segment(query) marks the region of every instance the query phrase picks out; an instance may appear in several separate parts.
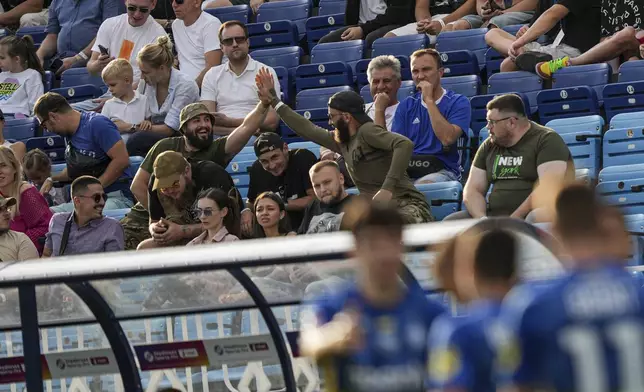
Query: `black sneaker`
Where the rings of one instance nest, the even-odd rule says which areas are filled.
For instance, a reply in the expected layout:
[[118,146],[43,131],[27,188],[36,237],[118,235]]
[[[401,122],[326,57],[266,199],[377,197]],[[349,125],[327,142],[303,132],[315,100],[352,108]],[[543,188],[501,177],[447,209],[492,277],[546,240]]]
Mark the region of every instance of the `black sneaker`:
[[539,52],[533,52],[529,51],[524,53],[520,55],[515,59],[515,63],[520,70],[529,72],[536,73],[536,67],[538,63],[550,61],[554,58],[550,55],[545,53]]

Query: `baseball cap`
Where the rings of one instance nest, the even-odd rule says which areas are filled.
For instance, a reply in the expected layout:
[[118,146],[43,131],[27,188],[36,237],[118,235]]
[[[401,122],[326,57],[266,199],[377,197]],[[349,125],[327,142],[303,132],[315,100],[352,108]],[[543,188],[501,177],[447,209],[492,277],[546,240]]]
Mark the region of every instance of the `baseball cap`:
[[181,110],[180,115],[180,125],[179,129],[182,130],[185,124],[192,119],[200,115],[205,114],[209,115],[213,124],[215,123],[215,119],[206,106],[202,103],[193,103],[186,106]]
[[365,113],[364,106],[365,104],[363,99],[360,95],[353,91],[341,91],[331,96],[328,102],[328,106],[337,110],[351,114],[360,124],[374,121]]
[[262,133],[254,142],[254,147],[255,155],[259,158],[260,155],[277,149],[281,149],[285,143],[281,137],[277,134],[272,132]]
[[188,164],[185,158],[180,153],[173,151],[165,151],[157,156],[153,165],[153,172],[155,179],[152,190],[156,190],[173,186],[179,180],[181,175],[185,170]]
[[11,207],[16,205],[16,199],[12,197],[6,197],[0,196],[0,207]]

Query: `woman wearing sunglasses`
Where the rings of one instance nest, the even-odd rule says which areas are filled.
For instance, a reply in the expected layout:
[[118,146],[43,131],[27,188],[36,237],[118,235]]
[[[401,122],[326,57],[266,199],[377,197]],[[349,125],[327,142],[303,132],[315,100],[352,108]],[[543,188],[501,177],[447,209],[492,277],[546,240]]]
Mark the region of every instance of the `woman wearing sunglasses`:
[[[201,222],[205,231],[200,235],[187,244],[188,246],[232,241],[237,241],[240,229],[239,209],[237,205],[236,195],[230,196],[220,189],[216,188],[211,188],[199,193],[197,200],[196,207],[193,211],[194,217]],[[231,192],[235,193],[235,188]]]

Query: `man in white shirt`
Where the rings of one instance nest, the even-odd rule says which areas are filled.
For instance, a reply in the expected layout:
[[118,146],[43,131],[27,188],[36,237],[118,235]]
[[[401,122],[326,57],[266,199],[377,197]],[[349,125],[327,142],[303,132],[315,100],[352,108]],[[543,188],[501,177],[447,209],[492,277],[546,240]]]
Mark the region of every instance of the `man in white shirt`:
[[[242,124],[243,120],[255,107],[259,101],[255,81],[255,77],[262,67],[268,68],[277,82],[277,75],[273,69],[251,58],[249,54],[248,30],[242,22],[236,21],[229,21],[221,25],[218,35],[222,46],[223,54],[228,58],[228,62],[211,68],[203,78],[201,94],[201,100],[215,117],[214,133],[218,135],[227,135]],[[258,131],[274,131],[278,126],[279,118],[272,108]],[[275,85],[277,96],[281,94],[279,82]]]
[[180,71],[193,79],[201,86],[203,78],[210,68],[221,64],[222,54],[218,33],[221,23],[219,19],[212,15],[201,10],[201,0],[185,0],[180,4],[175,1],[171,3],[177,19],[172,23],[172,33],[178,55]]
[[389,55],[383,55],[374,58],[370,61],[367,71],[367,76],[370,86],[370,91],[373,98],[373,102],[365,105],[365,111],[369,117],[373,119],[375,123],[391,131],[392,124],[394,115],[399,104],[397,94],[401,84],[401,65],[399,60],[393,56]]
[[[140,50],[147,44],[154,43],[159,36],[166,35],[165,29],[149,15],[157,0],[126,0],[127,13],[110,18],[104,21],[99,28],[96,39],[92,48],[92,54],[87,66],[89,73],[99,75],[108,63],[116,58],[127,59],[133,67],[134,75],[134,84],[137,84],[140,78],[140,72],[136,58]],[[81,111],[89,111],[98,109],[107,99],[111,98],[111,94],[107,92],[100,99],[83,101],[72,105],[74,109]],[[106,50],[104,54],[101,49]]]

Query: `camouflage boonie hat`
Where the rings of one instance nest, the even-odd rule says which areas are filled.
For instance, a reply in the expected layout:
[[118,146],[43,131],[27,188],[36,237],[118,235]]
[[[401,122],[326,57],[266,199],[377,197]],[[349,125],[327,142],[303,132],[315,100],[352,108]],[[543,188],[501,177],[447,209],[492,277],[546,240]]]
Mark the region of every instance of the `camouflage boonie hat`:
[[192,119],[200,115],[205,114],[209,115],[211,119],[213,126],[215,122],[215,119],[206,106],[202,103],[193,103],[186,106],[181,110],[180,117],[180,130],[183,130],[185,124]]

